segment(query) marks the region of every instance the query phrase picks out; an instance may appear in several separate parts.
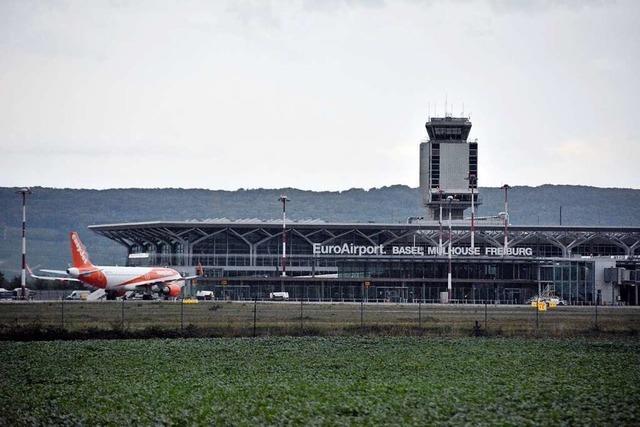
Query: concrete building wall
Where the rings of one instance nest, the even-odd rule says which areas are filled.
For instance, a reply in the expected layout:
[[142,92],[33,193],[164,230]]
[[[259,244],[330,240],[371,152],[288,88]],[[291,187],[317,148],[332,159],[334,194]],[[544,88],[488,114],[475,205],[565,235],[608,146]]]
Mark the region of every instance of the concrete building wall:
[[465,143],[440,143],[440,185],[446,193],[458,190],[468,189],[469,185],[467,180],[469,172],[469,145]]
[[619,287],[611,283],[606,283],[604,279],[604,270],[607,268],[611,268],[616,266],[616,261],[612,258],[596,258],[594,263],[595,271],[595,291],[597,295],[599,289],[601,292],[601,303],[609,305],[615,303],[619,295]]
[[419,175],[419,185],[423,204],[429,203],[430,179],[430,143],[424,142],[420,144]]

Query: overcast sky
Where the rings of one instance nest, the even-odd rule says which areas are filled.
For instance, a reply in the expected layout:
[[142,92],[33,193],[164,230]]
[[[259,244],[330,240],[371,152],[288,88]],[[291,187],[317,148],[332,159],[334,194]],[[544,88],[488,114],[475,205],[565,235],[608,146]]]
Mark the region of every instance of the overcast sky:
[[562,184],[640,188],[640,74],[640,2],[634,1],[356,1],[325,0],[311,1],[52,1],[0,0],[0,186],[32,185],[81,188],[141,187],[192,187],[218,189],[294,187],[321,191],[403,184],[418,186],[418,144],[426,134],[424,124],[428,113],[442,115],[446,99],[451,113],[470,115],[473,123],[471,137],[479,140],[479,182],[480,186]]

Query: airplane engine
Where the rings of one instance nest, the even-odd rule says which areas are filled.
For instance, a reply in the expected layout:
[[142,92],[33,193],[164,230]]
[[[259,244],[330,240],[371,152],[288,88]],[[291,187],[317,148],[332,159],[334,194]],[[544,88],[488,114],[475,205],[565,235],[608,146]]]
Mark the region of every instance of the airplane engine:
[[66,270],[67,274],[68,274],[73,277],[77,277],[80,275],[80,271],[79,269],[74,267],[71,267]]
[[181,291],[181,286],[177,284],[168,284],[162,288],[162,294],[169,297],[177,297],[180,295]]

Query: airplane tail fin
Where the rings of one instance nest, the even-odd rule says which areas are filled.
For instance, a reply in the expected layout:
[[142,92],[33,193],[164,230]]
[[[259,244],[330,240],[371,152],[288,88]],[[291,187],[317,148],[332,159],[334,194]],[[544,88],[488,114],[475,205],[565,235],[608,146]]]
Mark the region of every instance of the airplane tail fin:
[[77,232],[71,232],[70,235],[71,251],[73,266],[77,268],[94,268],[94,266],[91,262],[89,258],[88,253],[85,247],[81,241]]

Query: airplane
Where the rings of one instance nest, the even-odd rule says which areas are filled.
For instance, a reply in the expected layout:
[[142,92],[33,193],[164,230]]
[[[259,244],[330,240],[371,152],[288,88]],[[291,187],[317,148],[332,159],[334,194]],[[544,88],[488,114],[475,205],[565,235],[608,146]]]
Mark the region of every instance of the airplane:
[[96,266],[90,261],[88,253],[77,232],[71,232],[70,237],[72,264],[66,271],[41,269],[41,271],[65,276],[41,276],[35,275],[28,269],[31,277],[44,280],[79,282],[93,288],[104,289],[108,300],[124,296],[128,291],[144,290],[144,299],[150,299],[154,291],[167,297],[178,297],[186,281],[200,277],[200,275],[184,277],[174,269],[163,267],[130,267],[108,266]]

